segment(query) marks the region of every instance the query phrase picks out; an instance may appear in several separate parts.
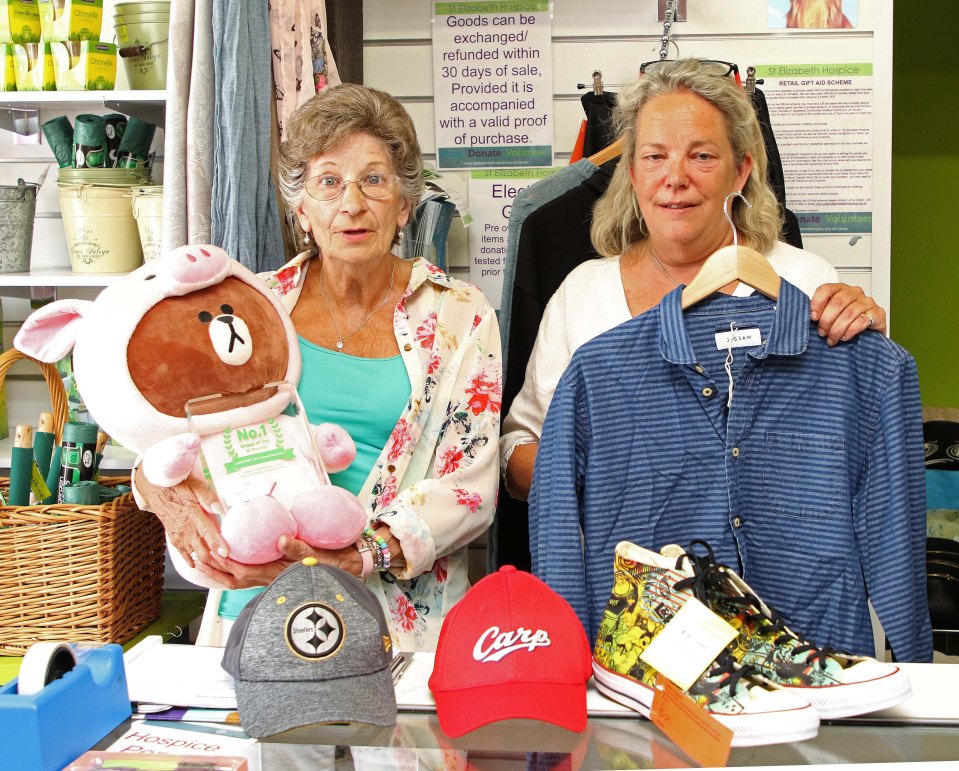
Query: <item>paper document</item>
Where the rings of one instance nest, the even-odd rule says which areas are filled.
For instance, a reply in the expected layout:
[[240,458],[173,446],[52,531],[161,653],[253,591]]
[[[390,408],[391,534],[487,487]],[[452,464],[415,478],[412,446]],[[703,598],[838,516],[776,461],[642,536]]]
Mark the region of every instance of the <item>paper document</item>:
[[177,644],[163,644],[161,635],[153,635],[146,638],[124,654],[124,660],[129,693],[131,701],[186,707],[201,707],[233,710],[237,707],[233,679],[220,665],[223,655],[223,648]]

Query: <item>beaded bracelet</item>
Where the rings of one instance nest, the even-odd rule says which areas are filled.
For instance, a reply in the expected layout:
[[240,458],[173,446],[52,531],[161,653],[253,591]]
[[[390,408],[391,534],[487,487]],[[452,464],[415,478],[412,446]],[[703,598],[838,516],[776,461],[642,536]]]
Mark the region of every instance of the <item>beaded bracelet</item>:
[[360,537],[367,545],[373,557],[375,570],[381,570],[383,563],[383,556],[375,537],[371,536],[364,532]]
[[391,559],[391,554],[387,543],[385,539],[370,528],[368,526],[364,531],[363,536],[372,539],[379,553],[380,558],[379,562],[378,569],[383,570],[389,570]]

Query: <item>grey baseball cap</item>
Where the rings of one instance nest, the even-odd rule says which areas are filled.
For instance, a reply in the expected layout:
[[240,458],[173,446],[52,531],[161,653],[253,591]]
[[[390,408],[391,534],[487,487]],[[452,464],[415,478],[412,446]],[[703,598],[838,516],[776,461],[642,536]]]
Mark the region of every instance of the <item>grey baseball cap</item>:
[[235,680],[237,703],[242,726],[251,737],[262,738],[310,724],[356,722],[388,726],[396,721],[396,702],[390,667],[392,644],[384,613],[376,598],[359,579],[339,569],[317,563],[312,557],[285,570],[241,612],[231,629],[221,665]]

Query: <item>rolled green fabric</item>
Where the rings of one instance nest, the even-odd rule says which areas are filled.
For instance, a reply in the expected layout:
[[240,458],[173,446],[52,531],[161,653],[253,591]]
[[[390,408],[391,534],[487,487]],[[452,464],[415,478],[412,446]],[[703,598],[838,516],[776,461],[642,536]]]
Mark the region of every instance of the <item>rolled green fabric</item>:
[[73,136],[73,150],[76,168],[97,168],[104,167],[107,151],[106,124],[102,115],[82,114],[77,116]]
[[102,503],[110,501],[123,495],[125,493],[115,487],[99,485],[98,490],[99,501]]
[[73,167],[74,163],[73,147],[72,149],[74,130],[72,124],[66,116],[60,116],[43,123],[41,128],[54,154],[60,168]]
[[128,124],[128,120],[127,116],[120,114],[111,114],[104,117],[107,145],[107,157],[105,163],[107,167],[115,167],[117,155],[122,137]]
[[99,485],[94,481],[85,481],[72,484],[64,485],[63,490],[63,503],[71,504],[90,505],[97,505],[101,502]]
[[147,165],[146,164],[156,129],[155,125],[131,116],[129,119],[118,149],[116,166],[120,168],[135,168]]

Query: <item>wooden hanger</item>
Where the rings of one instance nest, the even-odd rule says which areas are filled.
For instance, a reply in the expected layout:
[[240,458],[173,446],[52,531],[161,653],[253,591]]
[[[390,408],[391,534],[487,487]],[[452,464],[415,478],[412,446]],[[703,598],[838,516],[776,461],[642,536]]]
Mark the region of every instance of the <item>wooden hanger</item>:
[[588,160],[595,165],[599,166],[622,155],[624,142],[623,138],[621,135],[611,144],[599,151],[588,157]]
[[693,305],[734,281],[738,280],[771,299],[778,299],[781,279],[764,256],[752,248],[738,245],[738,235],[728,210],[729,199],[737,195],[749,206],[751,206],[738,190],[725,198],[723,207],[724,213],[733,231],[733,244],[719,249],[708,258],[696,276],[682,291],[681,306],[684,310]]

